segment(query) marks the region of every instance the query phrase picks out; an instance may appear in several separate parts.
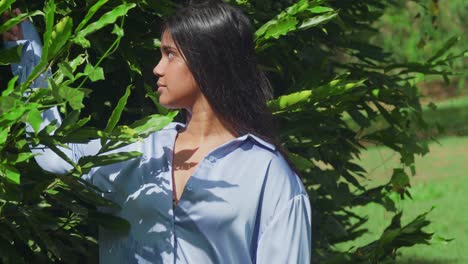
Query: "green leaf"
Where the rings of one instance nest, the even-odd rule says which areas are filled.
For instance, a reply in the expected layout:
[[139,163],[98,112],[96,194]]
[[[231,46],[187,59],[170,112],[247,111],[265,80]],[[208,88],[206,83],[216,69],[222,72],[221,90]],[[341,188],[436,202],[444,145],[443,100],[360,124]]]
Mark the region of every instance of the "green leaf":
[[71,71],[73,74],[76,71],[77,67],[81,65],[85,62],[87,61],[87,55],[85,54],[79,54],[78,56],[71,61],[70,62],[70,66],[72,70]]
[[299,170],[304,171],[311,168],[315,167],[314,163],[308,159],[295,153],[290,152],[289,155],[289,157],[294,164]]
[[73,22],[72,18],[71,18],[67,16],[61,19],[55,26],[51,33],[49,41],[49,50],[47,55],[47,59],[49,60],[54,57],[61,48],[66,44],[70,37],[72,32]]
[[9,8],[10,8],[12,4],[16,2],[16,0],[1,0],[0,3],[0,14],[2,14]]
[[298,22],[296,18],[294,17],[286,17],[279,20],[272,20],[263,25],[261,28],[259,28],[255,34],[257,38],[258,38],[262,37],[263,41],[271,38],[276,38],[276,39],[283,35],[285,35],[289,32],[295,30]]
[[39,131],[41,124],[43,120],[42,119],[41,113],[40,111],[36,109],[33,109],[29,111],[28,116],[28,121],[31,126],[34,130],[34,131],[36,135]]
[[308,29],[330,21],[331,20],[338,15],[337,14],[337,13],[332,12],[334,13],[330,13],[309,18],[303,21],[301,25],[298,28],[302,30]]
[[274,112],[276,112],[298,104],[307,102],[309,98],[310,98],[312,94],[312,90],[304,90],[302,91],[293,93],[286,95],[281,96],[278,98],[274,100],[269,101],[268,104],[269,108]]
[[59,192],[55,195],[52,195],[51,198],[52,199],[63,206],[65,208],[69,209],[75,213],[78,214],[82,215],[86,215],[89,213],[88,212],[87,208],[73,201],[68,200],[69,198]]
[[74,110],[78,110],[83,108],[84,106],[82,102],[84,98],[85,94],[84,92],[78,89],[71,88],[67,86],[63,85],[61,85],[58,89],[58,93],[60,97],[64,100],[69,103],[70,107]]
[[[50,43],[50,40],[53,28],[54,22],[54,16],[56,8],[54,0],[48,0],[45,4],[44,9],[45,13],[40,13],[45,15],[45,30],[43,39],[45,43]],[[47,67],[47,62],[49,47],[49,45],[44,45],[42,49],[42,53],[40,62],[38,63],[30,74],[27,80],[22,85],[22,93],[26,90],[35,78],[37,78],[39,73],[45,70],[46,65]]]
[[[99,130],[95,128],[89,127],[83,127],[79,129],[75,129],[78,131],[74,131],[74,127],[70,127],[70,131],[63,131],[66,133],[70,133],[63,137],[64,142],[75,143],[87,143],[92,139],[96,139],[100,137],[102,131]],[[78,126],[82,124],[83,118],[81,121],[80,119],[80,124],[76,124]],[[89,120],[89,118],[85,119],[84,118],[85,121]]]
[[142,76],[141,68],[142,68],[139,61],[139,58],[135,57],[131,51],[129,52],[125,52],[125,56],[127,57],[127,63],[130,69],[134,72]]
[[138,133],[133,129],[125,125],[121,126],[118,126],[112,131],[111,135],[117,137],[119,141],[130,140],[131,142],[135,142],[132,140],[137,139],[139,139]]
[[8,164],[0,164],[0,172],[11,182],[15,184],[20,184],[20,172],[14,167]]
[[[152,42],[153,42],[154,49],[155,48],[160,48],[161,44],[161,40],[156,38],[155,39],[154,38]],[[468,52],[467,53],[468,55]],[[466,57],[466,54],[465,55]]]
[[56,243],[56,240],[52,239],[52,237],[46,232],[40,228],[40,224],[41,224],[36,218],[31,215],[28,215],[27,220],[29,222],[32,229],[35,233],[46,246],[49,251],[56,257],[60,260],[63,260],[63,255],[64,253],[63,248],[63,244]]
[[0,120],[4,120],[16,122],[17,121],[22,117],[25,112],[26,112],[27,108],[24,107],[24,105],[20,105],[15,108],[9,109],[11,110],[6,113],[4,113],[0,116]]
[[133,85],[129,85],[126,89],[125,93],[119,100],[109,119],[105,129],[104,128],[104,132],[109,133],[114,129],[118,122],[126,104],[129,96],[130,96],[131,90],[133,87]]
[[139,136],[144,138],[145,137],[163,128],[169,124],[177,114],[179,112],[175,111],[174,111],[165,116],[156,114],[148,116],[142,119],[137,121],[130,125],[130,128],[134,129],[139,135]]
[[102,67],[94,67],[90,64],[87,64],[85,67],[84,73],[89,76],[90,80],[94,82],[99,80],[103,80],[105,79],[104,75],[104,71]]
[[351,109],[347,111],[351,117],[360,127],[364,128],[370,126],[371,123],[369,119],[362,113],[356,109]]
[[3,147],[3,146],[5,143],[8,137],[8,135],[10,131],[10,126],[6,127],[3,127],[0,131],[0,151]]
[[329,7],[320,6],[317,6],[313,7],[308,9],[306,9],[310,12],[314,14],[324,13],[329,12],[334,12],[334,9],[333,9]]
[[393,187],[393,190],[401,194],[402,196],[406,189],[406,188],[410,186],[410,180],[406,172],[402,169],[395,169],[394,168],[392,177],[390,181]]
[[20,23],[27,18],[39,15],[43,15],[44,14],[40,11],[35,11],[31,13],[24,13],[17,16],[11,18],[7,21],[4,23],[0,25],[0,33],[2,33],[10,29],[14,26]]
[[73,74],[73,69],[70,64],[66,61],[59,63],[58,66],[61,74],[62,74],[67,77],[71,80],[74,80],[75,78],[75,76]]
[[6,49],[4,49],[0,50],[0,65],[8,65],[12,63],[18,63],[21,59],[21,54],[23,46],[24,45],[18,45],[18,46]]
[[460,39],[461,38],[457,36],[453,36],[445,42],[443,46],[436,52],[435,53],[432,57],[428,59],[427,63],[431,63],[441,57],[450,50],[450,48],[456,44]]
[[86,171],[94,167],[97,167],[125,161],[139,157],[142,153],[136,151],[132,151],[130,152],[123,152],[112,154],[103,155],[95,156],[87,156],[81,157],[78,163],[83,170],[84,171]]
[[154,105],[156,106],[158,114],[159,113],[165,115],[169,113],[168,109],[167,109],[158,102],[158,95],[151,86],[146,83],[143,84],[143,85],[146,91],[146,93],[145,97],[150,98]]
[[[50,39],[52,34],[54,23],[55,14],[56,6],[54,0],[48,0],[45,5],[44,7],[45,15],[45,22],[46,26],[44,34],[44,43],[50,43]],[[48,58],[47,53],[48,55],[49,45],[44,45],[43,47],[42,54],[42,58],[40,59],[44,59]]]
[[111,33],[112,33],[118,36],[119,37],[123,37],[124,35],[124,30],[116,24],[114,24],[114,28]]
[[375,101],[374,100],[374,104],[378,109],[379,111],[389,124],[393,125],[397,125],[399,124],[391,115],[381,104]]
[[60,126],[55,132],[55,134],[60,134],[63,132],[61,131],[66,131],[69,127],[73,126],[78,120],[80,115],[80,111],[78,110],[73,110],[64,118]]
[[90,43],[85,37],[90,34],[106,26],[107,25],[112,24],[120,17],[125,15],[128,11],[136,6],[133,2],[129,4],[124,4],[117,7],[103,15],[99,20],[90,24],[83,29],[77,33],[75,38],[73,41],[83,47],[88,48],[90,47]]
[[285,16],[286,14],[291,15],[295,15],[305,10],[309,7],[309,0],[299,0],[298,2],[294,4],[287,8],[286,9],[285,11],[280,13],[279,16]]
[[14,164],[23,162],[28,160],[35,156],[36,155],[30,152],[24,152],[22,153],[18,153],[20,154],[16,155],[16,160],[15,158]]
[[2,97],[6,97],[10,95],[14,90],[17,79],[18,81],[19,76],[14,76],[8,83],[7,87],[8,88],[3,91],[2,92]]
[[49,86],[51,90],[51,93],[56,101],[59,103],[61,103],[65,100],[60,96],[59,91],[59,87],[56,83],[53,78],[49,78],[48,81]]
[[94,15],[104,4],[108,2],[108,0],[98,0],[88,11],[88,12],[85,17],[76,28],[75,33],[79,32]]

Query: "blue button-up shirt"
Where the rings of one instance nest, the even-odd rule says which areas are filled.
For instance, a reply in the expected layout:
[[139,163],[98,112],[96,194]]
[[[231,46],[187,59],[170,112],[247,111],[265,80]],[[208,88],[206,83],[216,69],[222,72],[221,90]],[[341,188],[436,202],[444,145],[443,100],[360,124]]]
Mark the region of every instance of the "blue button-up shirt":
[[[173,206],[173,191],[172,170],[174,145],[178,131],[185,125],[178,123],[171,124],[141,141],[112,152],[139,151],[143,156],[127,161],[95,168],[83,177],[104,191],[104,196],[120,205],[121,209],[110,212],[126,219],[131,225],[130,233],[121,235],[100,227],[99,239],[100,259],[102,263],[287,263],[310,263],[311,245],[311,211],[308,196],[300,179],[273,145],[251,134],[241,136],[216,148],[200,161],[187,183],[178,204]],[[22,22],[26,40],[21,62],[12,66],[13,73],[20,76],[20,81],[24,81],[40,58],[40,41],[31,22]],[[57,173],[67,172],[72,167],[49,149],[34,149],[33,152],[41,154],[35,157],[39,165],[46,170]],[[83,156],[96,154],[100,148],[98,139],[85,144],[71,144],[69,149],[61,149],[76,162]],[[56,107],[43,112],[43,127],[53,120],[61,120]],[[48,78],[47,73],[40,78]],[[45,82],[38,80],[37,85]]]

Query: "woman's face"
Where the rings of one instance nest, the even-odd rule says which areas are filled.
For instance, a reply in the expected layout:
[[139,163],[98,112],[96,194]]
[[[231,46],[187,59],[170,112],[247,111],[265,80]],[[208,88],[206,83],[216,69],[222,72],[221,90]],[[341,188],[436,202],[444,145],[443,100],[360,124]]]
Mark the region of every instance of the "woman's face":
[[167,108],[178,108],[178,109],[182,108],[190,110],[193,106],[195,101],[199,98],[201,92],[192,75],[184,59],[183,55],[178,50],[169,32],[167,30],[162,34],[161,47],[161,59],[153,70],[154,74],[159,77],[157,84],[158,88],[159,98],[160,103]]

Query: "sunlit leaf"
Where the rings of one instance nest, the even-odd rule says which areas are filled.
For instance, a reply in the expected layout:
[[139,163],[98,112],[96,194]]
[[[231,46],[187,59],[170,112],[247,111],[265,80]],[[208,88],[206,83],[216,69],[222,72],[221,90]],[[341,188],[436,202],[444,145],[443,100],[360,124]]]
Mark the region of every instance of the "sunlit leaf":
[[112,131],[117,124],[123,111],[126,104],[132,88],[134,86],[130,85],[126,88],[125,94],[121,97],[113,111],[111,116],[108,121],[107,125],[104,131],[108,133]]
[[320,15],[309,18],[304,21],[303,22],[298,28],[303,30],[308,29],[327,22],[331,20],[338,15],[336,14],[338,13],[327,13],[329,14]]
[[95,14],[104,4],[108,2],[108,0],[98,0],[88,11],[88,12],[84,18],[77,27],[75,31],[75,32],[79,32],[89,21]]
[[142,119],[137,121],[130,125],[130,127],[134,129],[141,137],[145,137],[152,133],[153,133],[163,128],[169,124],[178,113],[177,111],[174,111],[165,116],[161,115],[151,115]]
[[28,114],[28,121],[31,126],[34,130],[35,133],[37,134],[39,131],[41,124],[43,121],[41,114],[41,112],[36,109],[31,109]]
[[3,14],[12,4],[16,2],[16,0],[0,0],[0,14]]
[[102,67],[95,67],[90,64],[85,65],[85,69],[84,73],[89,76],[90,80],[94,82],[99,80],[103,80],[105,79],[104,75],[104,71]]
[[50,39],[49,42],[48,60],[55,56],[59,49],[63,47],[64,44],[68,42],[72,32],[73,22],[72,18],[68,17],[63,17],[55,26],[51,33]]
[[125,4],[121,5],[106,13],[97,21],[90,24],[78,32],[74,40],[76,43],[84,47],[89,47],[90,43],[85,37],[90,34],[106,26],[107,25],[115,23],[118,18],[125,15],[128,11],[136,6],[135,4],[131,3],[129,4]]
[[6,127],[5,127],[1,130],[0,131],[0,151],[3,147],[3,143],[4,144],[8,136],[10,130],[10,126]]
[[2,92],[2,97],[6,97],[10,95],[14,90],[15,85],[17,80],[18,80],[19,76],[14,76],[8,83],[7,87],[8,88],[3,91]]

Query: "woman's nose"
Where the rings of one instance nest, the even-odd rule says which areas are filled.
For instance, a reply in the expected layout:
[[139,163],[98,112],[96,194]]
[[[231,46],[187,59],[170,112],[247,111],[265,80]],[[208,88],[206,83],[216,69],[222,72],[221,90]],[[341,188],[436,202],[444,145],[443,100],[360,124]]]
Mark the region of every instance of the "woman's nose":
[[153,74],[158,77],[159,77],[163,76],[162,65],[161,60],[160,60],[157,65],[153,68]]

